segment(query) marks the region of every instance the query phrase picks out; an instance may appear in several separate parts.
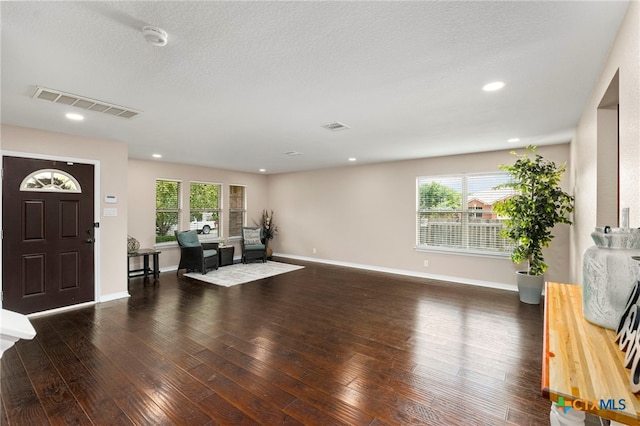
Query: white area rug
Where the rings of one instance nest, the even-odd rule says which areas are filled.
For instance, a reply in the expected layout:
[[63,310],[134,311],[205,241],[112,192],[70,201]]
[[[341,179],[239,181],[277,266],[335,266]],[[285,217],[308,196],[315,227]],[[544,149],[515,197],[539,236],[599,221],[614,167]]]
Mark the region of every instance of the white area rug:
[[227,266],[220,267],[216,270],[209,271],[206,275],[196,272],[185,273],[184,276],[221,286],[228,287],[260,279],[285,273],[304,268],[303,266],[294,265],[278,262],[268,261],[265,263],[260,262],[244,264],[240,263]]

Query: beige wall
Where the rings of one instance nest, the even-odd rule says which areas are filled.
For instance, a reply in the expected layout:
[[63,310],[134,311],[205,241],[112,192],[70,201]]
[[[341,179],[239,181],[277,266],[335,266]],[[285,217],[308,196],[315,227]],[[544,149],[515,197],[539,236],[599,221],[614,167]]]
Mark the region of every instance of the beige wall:
[[[247,198],[248,224],[253,225],[253,219],[258,220],[263,208],[267,208],[267,177],[262,175],[152,161],[128,160],[128,150],[126,144],[112,141],[93,139],[14,126],[2,125],[1,130],[2,152],[16,152],[31,156],[80,159],[98,162],[100,169],[100,219],[100,230],[96,233],[99,256],[97,273],[99,285],[97,301],[127,296],[127,268],[126,245],[127,234],[137,237],[143,247],[153,247],[155,239],[155,178],[180,179],[184,182],[195,181],[223,183],[223,204],[227,205],[229,184],[247,186]],[[174,243],[161,248],[161,267],[168,268],[176,266],[179,260],[179,253]],[[117,217],[104,217],[101,213],[106,207],[119,209]],[[117,195],[117,204],[104,204],[104,195]],[[188,216],[184,216],[184,228],[188,228]],[[189,195],[185,195],[182,205],[187,205]],[[235,255],[239,256],[239,246]]]
[[[505,151],[375,164],[269,176],[269,203],[275,210],[280,231],[272,245],[276,253],[343,263],[347,263],[455,279],[465,282],[515,286],[514,271],[519,269],[507,259],[416,251],[416,176],[496,172],[500,163],[513,163],[513,157]],[[566,281],[569,276],[568,225],[558,227],[551,249],[546,253],[550,268],[547,274],[548,279]],[[540,147],[539,154],[558,162],[569,162],[569,144]],[[424,259],[429,261],[428,269],[423,266]]]
[[630,227],[640,227],[640,115],[640,3],[634,0],[630,5],[599,79],[596,83],[593,91],[580,119],[571,149],[572,167],[571,172],[572,184],[576,197],[575,225],[571,233],[572,248],[571,257],[572,271],[570,280],[581,284],[582,280],[581,262],[584,251],[593,244],[590,235],[594,227],[610,224],[598,222],[597,212],[604,206],[596,207],[599,200],[606,199],[597,191],[608,190],[597,178],[614,172],[612,168],[605,167],[596,154],[603,149],[602,144],[607,142],[598,137],[597,109],[615,74],[619,71],[619,125],[620,171],[619,181],[620,193],[620,207],[630,207]]
[[[142,247],[155,247],[155,182],[160,178],[181,181],[186,189],[182,191],[182,207],[187,208],[189,199],[188,185],[191,181],[217,183],[223,184],[223,211],[222,216],[223,236],[228,239],[228,213],[229,185],[246,185],[247,209],[247,225],[253,226],[253,220],[259,221],[262,209],[269,208],[267,194],[267,177],[263,175],[156,161],[132,160],[128,161],[128,187],[129,199],[128,234],[139,240]],[[164,243],[156,246],[161,251],[160,260],[160,266],[164,269],[171,269],[179,264],[179,251],[175,243]],[[182,221],[180,229],[189,229],[189,214],[182,214]],[[238,241],[228,241],[236,246],[235,253],[236,258],[240,256],[240,250]]]
[[[105,299],[126,293],[126,237],[128,233],[139,239],[143,246],[152,246],[154,239],[154,183],[156,178],[207,181],[223,183],[225,200],[229,184],[247,185],[249,225],[259,217],[262,208],[274,208],[280,232],[273,242],[273,249],[281,254],[457,279],[464,282],[494,283],[512,285],[515,267],[510,260],[415,251],[415,177],[421,175],[491,172],[496,170],[496,165],[512,161],[507,151],[348,167],[317,171],[266,176],[151,161],[127,160],[127,146],[121,143],[2,125],[1,150],[50,156],[88,159],[100,162],[100,200],[106,195],[118,195],[118,217],[100,217],[99,248],[99,297]],[[572,144],[540,148],[540,153],[556,161],[566,161],[570,159],[570,191],[576,195],[576,210],[573,227],[560,227],[546,257],[550,264],[547,279],[581,283],[581,257],[585,249],[592,245],[590,233],[597,224],[598,176],[608,173],[597,162],[598,144],[597,108],[615,73],[619,70],[620,124],[620,205],[631,209],[630,220],[632,228],[640,226],[640,47],[640,3],[630,2],[629,10],[598,81],[580,119]],[[177,250],[173,247],[162,247],[161,266],[166,268],[178,264]],[[429,268],[423,266],[423,260],[429,260]],[[115,206],[101,203],[101,208]]]
[[[128,149],[126,145],[117,142],[93,139],[20,127],[3,125],[1,129],[2,145],[3,152],[16,152],[53,157],[99,161],[100,173],[100,192],[98,196],[101,201],[100,214],[105,207],[117,207],[118,215],[114,217],[100,217],[100,227],[96,234],[98,251],[100,255],[96,270],[99,286],[97,297],[99,301],[127,295],[126,246],[127,212],[127,174],[122,172],[127,168]],[[104,195],[115,195],[119,198],[117,204],[103,204]]]

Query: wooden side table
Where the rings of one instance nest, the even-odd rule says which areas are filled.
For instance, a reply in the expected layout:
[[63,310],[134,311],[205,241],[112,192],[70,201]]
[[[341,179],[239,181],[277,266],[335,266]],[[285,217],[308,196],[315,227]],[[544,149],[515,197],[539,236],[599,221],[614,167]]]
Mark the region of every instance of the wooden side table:
[[[151,274],[152,274],[156,282],[159,278],[159,257],[160,251],[153,249],[140,249],[136,251],[128,253],[128,278],[143,276],[146,278]],[[132,270],[131,267],[131,258],[143,257],[143,268]],[[153,256],[153,269],[150,268],[149,257]]]
[[218,246],[218,257],[219,263],[218,261],[219,266],[225,266],[233,264],[234,250],[234,246]]
[[[545,293],[545,309],[542,384],[542,395],[552,400],[552,416],[563,417],[562,425],[573,425],[584,424],[584,411],[612,420],[612,424],[640,424],[640,397],[631,392],[629,380],[630,371],[624,368],[624,354],[615,342],[617,332],[590,323],[584,319],[582,311],[582,286],[547,282]],[[574,419],[563,419],[568,415]]]

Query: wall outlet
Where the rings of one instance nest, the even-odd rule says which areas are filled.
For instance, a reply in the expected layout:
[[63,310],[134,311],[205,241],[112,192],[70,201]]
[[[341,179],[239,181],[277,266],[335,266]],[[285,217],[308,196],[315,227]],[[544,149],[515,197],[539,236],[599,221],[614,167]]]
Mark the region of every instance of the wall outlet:
[[317,252],[316,248],[314,247],[312,250],[313,254],[316,254]]
[[423,266],[426,267],[430,266],[429,265],[429,261],[428,260],[424,260],[423,262]]

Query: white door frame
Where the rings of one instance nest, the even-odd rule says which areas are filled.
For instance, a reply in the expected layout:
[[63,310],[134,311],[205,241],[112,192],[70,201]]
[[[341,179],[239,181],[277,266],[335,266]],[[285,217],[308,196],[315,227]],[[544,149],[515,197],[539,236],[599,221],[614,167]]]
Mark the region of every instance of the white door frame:
[[[0,157],[19,157],[45,160],[70,162],[94,165],[94,222],[100,222],[100,209],[101,205],[100,186],[100,160],[86,159],[63,156],[56,156],[43,154],[23,152],[0,150]],[[100,228],[94,228],[94,303],[98,301],[100,296],[100,235]],[[3,176],[0,176],[0,204],[2,199],[2,182]],[[2,263],[0,260],[0,290],[2,287]],[[0,225],[2,222],[2,212],[4,207],[0,208]],[[2,239],[0,239],[0,252],[2,249]],[[0,299],[0,308],[2,308],[2,302]]]

